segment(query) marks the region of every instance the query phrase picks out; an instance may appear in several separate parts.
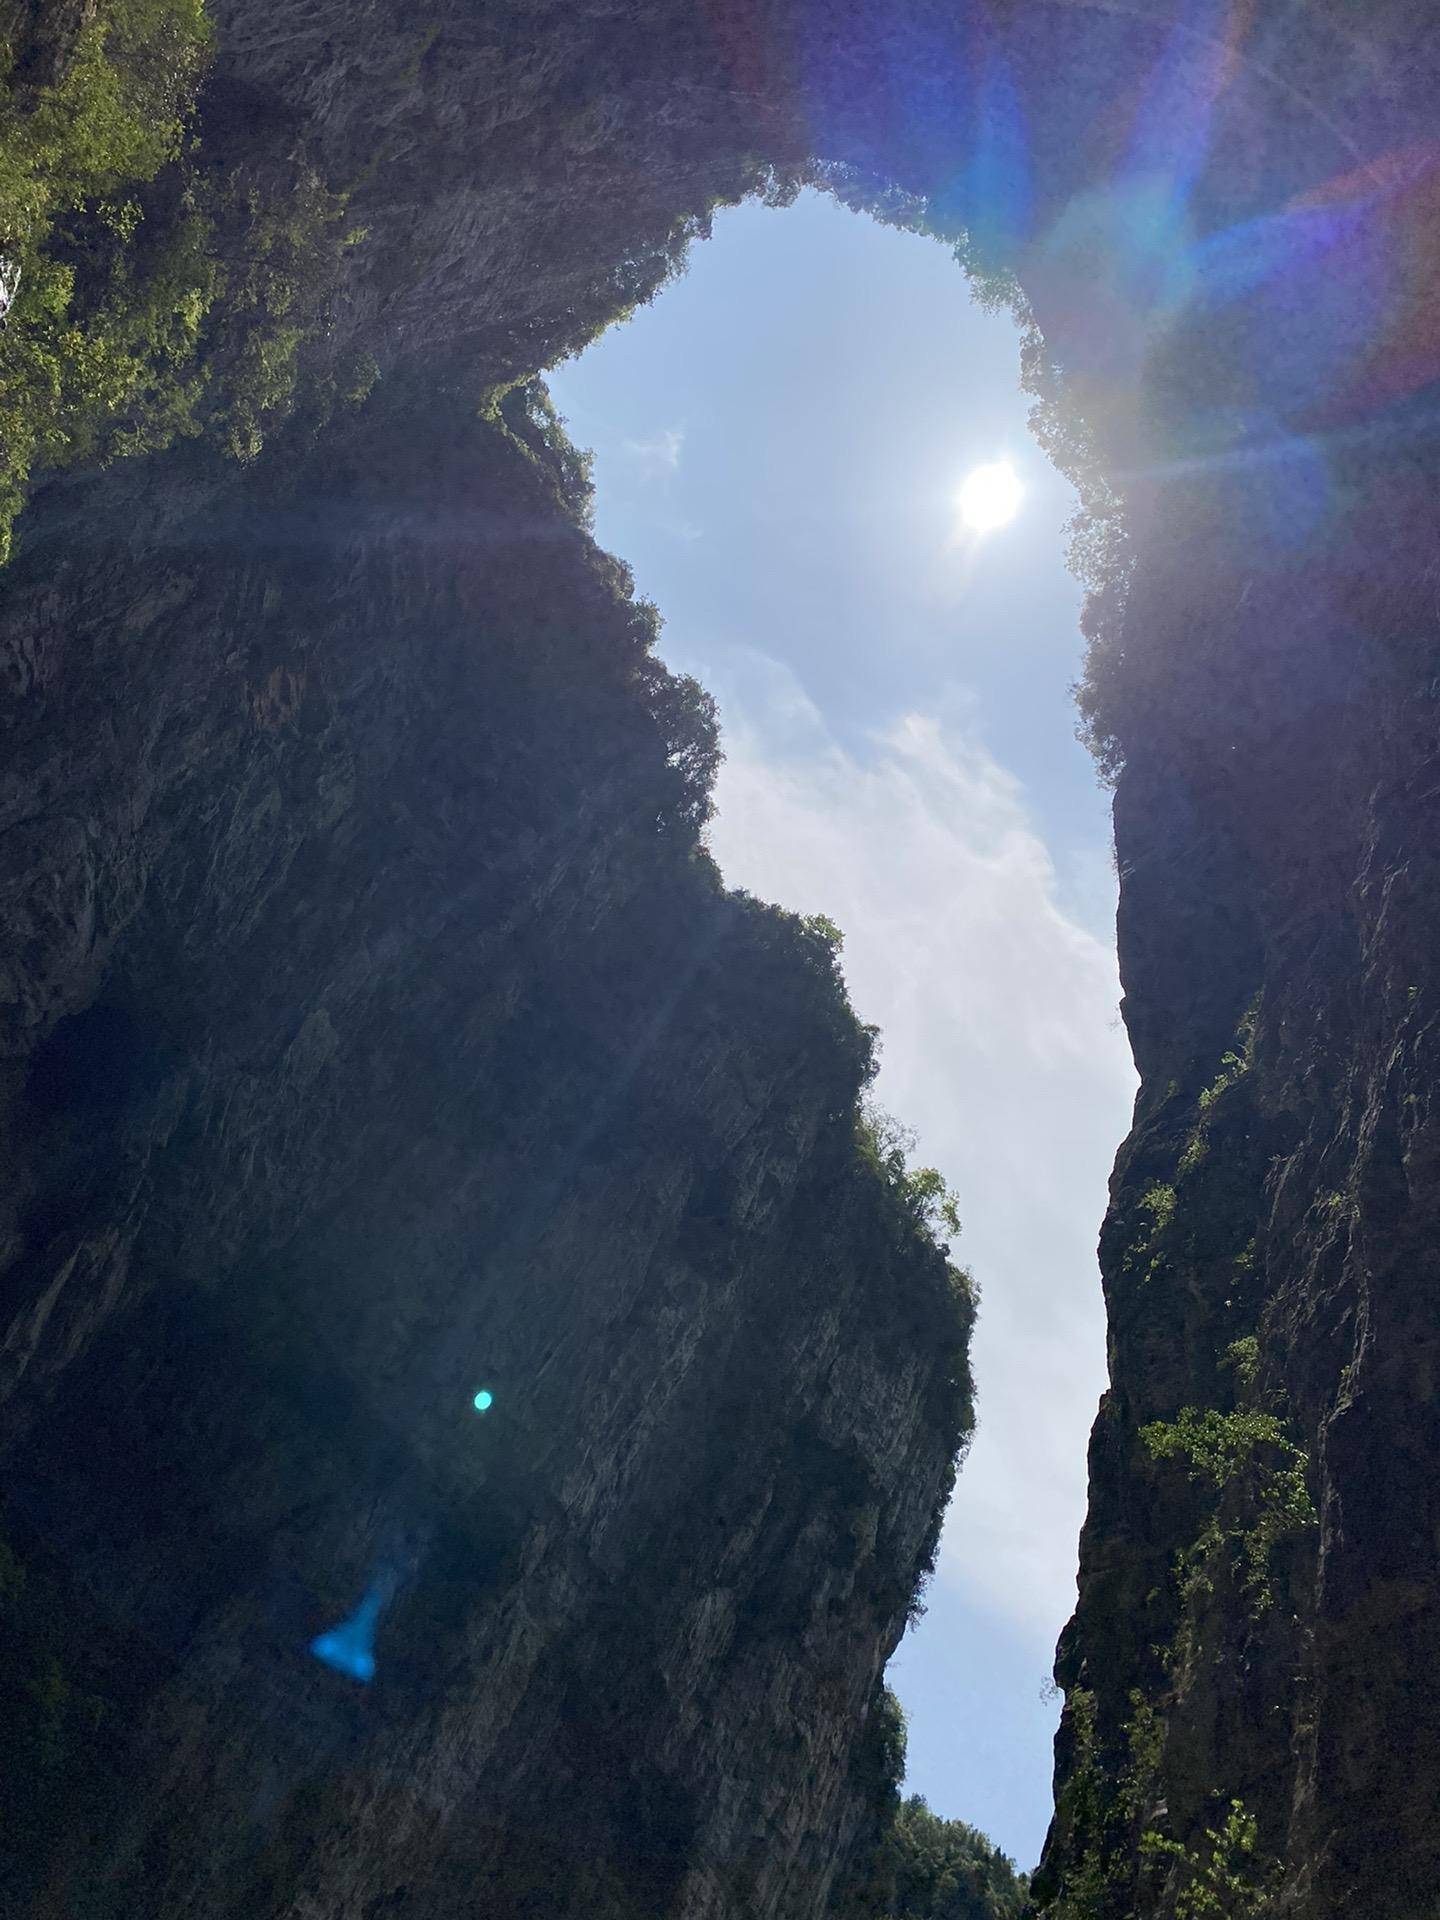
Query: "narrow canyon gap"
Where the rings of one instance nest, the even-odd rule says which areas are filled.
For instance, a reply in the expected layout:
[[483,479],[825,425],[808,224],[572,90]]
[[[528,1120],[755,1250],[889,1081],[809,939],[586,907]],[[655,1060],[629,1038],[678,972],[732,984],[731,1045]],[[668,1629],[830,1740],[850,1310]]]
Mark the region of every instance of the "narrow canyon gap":
[[[1068,686],[1080,670],[1079,585],[1065,568],[1066,526],[1077,500],[1031,438],[1014,321],[976,308],[949,247],[880,225],[810,191],[792,208],[727,210],[678,283],[550,377],[551,393],[576,443],[595,450],[596,538],[634,566],[638,588],[664,610],[663,656],[717,693],[725,751],[708,838],[728,883],[842,926],[846,975],[858,1010],[883,1030],[877,1098],[920,1130],[916,1159],[939,1166],[959,1195],[965,1230],[957,1246],[983,1292],[974,1350],[979,1423],[950,1512],[926,1612],[889,1668],[908,1721],[907,1784],[940,1812],[972,1820],[1028,1868],[1037,1859],[1050,1809],[1051,1743],[1059,1706],[1042,1696],[1057,1633],[1073,1609],[1075,1552],[1084,1498],[1084,1442],[1104,1379],[1103,1311],[1093,1250],[1112,1153],[1128,1122],[1134,1082],[1117,1013],[1108,799],[1078,741]],[[964,538],[955,501],[967,470],[1002,457],[1023,477],[1022,511],[1002,536]]]
[[585,475],[533,378],[662,285],[726,203],[787,199],[815,167],[849,200],[965,243],[978,274],[1035,321],[1026,349],[1049,444],[1087,499],[1085,727],[1114,784],[1123,1009],[1142,1084],[1101,1239],[1110,1383],[1092,1436],[1077,1610],[1061,1641],[1055,1814],[1033,1896],[1047,1920],[1164,1920],[1224,1896],[1233,1914],[1414,1920],[1440,1890],[1440,1722],[1416,1678],[1436,1667],[1437,785],[1437,44],[1414,6],[1268,5],[606,0],[512,8],[219,0],[208,28],[186,0],[0,13],[10,53],[1,507],[15,541],[0,587],[3,1267],[5,1906],[20,1915],[450,1916],[809,1920],[870,1898],[894,1759],[879,1682],[928,1559],[970,1413],[968,1292],[947,1271],[918,1194],[854,1124],[873,1050],[840,990],[829,928],[725,893],[699,845],[715,751],[706,695],[657,666],[654,620],[585,533]]

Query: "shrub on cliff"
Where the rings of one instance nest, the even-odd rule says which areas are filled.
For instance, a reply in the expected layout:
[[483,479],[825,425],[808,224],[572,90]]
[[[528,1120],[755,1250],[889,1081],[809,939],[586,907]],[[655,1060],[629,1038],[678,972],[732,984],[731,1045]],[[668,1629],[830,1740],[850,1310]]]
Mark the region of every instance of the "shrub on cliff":
[[[209,34],[199,0],[104,0],[87,15],[69,47],[3,47],[5,94],[0,104],[0,250],[18,282],[0,342],[0,560],[8,553],[10,527],[23,502],[32,467],[64,465],[97,449],[105,424],[124,421],[132,440],[152,442],[180,431],[195,396],[180,370],[191,357],[215,287],[197,260],[186,263],[195,239],[186,208],[178,208],[166,244],[150,249],[136,244],[143,213],[135,195],[180,155]],[[51,73],[43,84],[15,71],[22,50]]]
[[[345,221],[345,201],[297,159],[262,182],[243,167],[210,164],[193,122],[211,35],[201,0],[98,0],[67,43],[44,37],[44,21],[0,44],[0,283],[10,298],[0,333],[0,564],[9,557],[13,525],[36,474],[155,451],[206,431],[235,458],[249,459],[298,402],[303,348],[322,335],[344,252],[361,237]],[[349,367],[316,379],[313,398],[321,408],[363,397],[368,383]]]
[[911,1167],[909,1159],[919,1141],[916,1133],[868,1098],[861,1103],[857,1115],[857,1136],[862,1158],[886,1179],[917,1229],[938,1243],[958,1236],[961,1230],[958,1197],[934,1167]]

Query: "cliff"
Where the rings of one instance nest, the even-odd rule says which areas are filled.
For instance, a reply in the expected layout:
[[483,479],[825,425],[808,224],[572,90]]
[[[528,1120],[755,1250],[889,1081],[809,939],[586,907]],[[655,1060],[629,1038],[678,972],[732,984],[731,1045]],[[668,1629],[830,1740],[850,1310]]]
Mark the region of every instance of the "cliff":
[[1433,1549],[1432,1300],[1434,1031],[1430,875],[1434,858],[1435,680],[1415,642],[1430,616],[1400,600],[1367,633],[1336,613],[1334,579],[1297,570],[1252,586],[1234,642],[1246,650],[1231,702],[1166,717],[1163,752],[1133,751],[1116,792],[1125,1001],[1144,1076],[1134,1131],[1119,1156],[1103,1238],[1112,1381],[1091,1441],[1091,1507],[1082,1543],[1080,1603],[1056,1667],[1068,1697],[1059,1746],[1059,1807],[1040,1884],[1055,1914],[1171,1914],[1204,1889],[1236,1914],[1428,1913],[1440,1884],[1431,1801],[1438,1725],[1415,1678],[1426,1670],[1437,1628]]
[[[1063,1643],[1057,1818],[1035,1892],[1052,1916],[1420,1914],[1435,1903],[1435,1723],[1418,1688],[1436,1632],[1432,1353],[1435,703],[1433,51],[1411,9],[1008,6],[983,19],[933,5],[268,6],[224,0],[200,98],[200,148],[158,148],[136,204],[180,252],[137,252],[157,298],[180,277],[191,332],[105,340],[137,368],[49,432],[0,599],[8,748],[3,804],[4,1555],[10,1806],[4,1901],[17,1914],[816,1916],[884,1795],[869,1706],[928,1552],[968,1416],[967,1299],[854,1123],[870,1055],[823,933],[724,893],[697,844],[714,750],[703,697],[655,665],[653,622],[584,533],[582,477],[525,378],[662,283],[723,200],[786,192],[811,158],[846,190],[963,241],[970,264],[1024,304],[1046,438],[1083,478],[1097,563],[1085,719],[1116,786],[1125,1011],[1143,1082],[1103,1238],[1113,1383],[1097,1422],[1078,1614]],[[64,68],[75,10],[36,8],[16,23],[21,90]],[[358,1609],[376,1622],[374,1681],[362,1687],[308,1651]],[[64,242],[105,288],[132,260],[88,230]]]
[[[811,1912],[860,1807],[847,1800],[848,1756],[932,1541],[967,1412],[964,1297],[883,1176],[856,1152],[853,1110],[870,1055],[820,935],[720,888],[694,842],[704,774],[687,766],[683,694],[647,652],[654,630],[561,507],[541,450],[468,417],[443,387],[378,404],[318,451],[209,487],[207,470],[73,483],[45,502],[5,585],[4,647],[18,729],[7,773],[7,924],[16,938],[7,1032],[6,1536],[27,1626],[12,1661],[8,1912],[567,1912]],[[373,1686],[327,1670],[308,1649],[374,1590],[382,1598]]]

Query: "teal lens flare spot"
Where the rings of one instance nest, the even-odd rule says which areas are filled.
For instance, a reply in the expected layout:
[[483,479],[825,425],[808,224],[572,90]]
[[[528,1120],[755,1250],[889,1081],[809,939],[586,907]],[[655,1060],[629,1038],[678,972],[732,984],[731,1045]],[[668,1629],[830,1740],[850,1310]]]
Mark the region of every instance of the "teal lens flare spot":
[[489,1390],[483,1389],[474,1394],[473,1405],[477,1411],[483,1412],[489,1409],[493,1403],[493,1395]]

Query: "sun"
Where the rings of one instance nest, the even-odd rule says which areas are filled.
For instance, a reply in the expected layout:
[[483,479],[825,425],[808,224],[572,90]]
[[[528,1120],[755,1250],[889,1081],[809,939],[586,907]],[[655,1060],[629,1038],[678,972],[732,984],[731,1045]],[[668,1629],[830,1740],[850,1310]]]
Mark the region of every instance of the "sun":
[[1023,497],[1023,489],[1013,466],[1007,461],[981,466],[971,471],[960,489],[958,503],[962,521],[967,529],[976,534],[986,534],[1008,523],[1015,517]]

